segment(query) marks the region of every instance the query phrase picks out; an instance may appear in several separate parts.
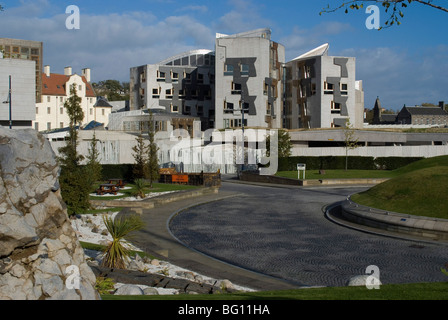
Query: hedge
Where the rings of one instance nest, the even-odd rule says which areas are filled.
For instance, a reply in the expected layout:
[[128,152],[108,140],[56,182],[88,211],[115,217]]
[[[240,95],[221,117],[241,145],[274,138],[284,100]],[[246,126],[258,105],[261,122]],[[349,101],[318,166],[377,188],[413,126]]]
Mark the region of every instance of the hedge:
[[[306,164],[308,170],[338,170],[345,169],[346,160],[345,156],[299,157],[279,158],[279,171],[297,171],[297,164],[301,163]],[[423,159],[424,158],[406,157],[378,157],[380,158],[370,157],[350,156],[348,159],[348,169],[355,170],[374,170],[378,169],[383,170],[394,170],[405,166],[413,162]]]

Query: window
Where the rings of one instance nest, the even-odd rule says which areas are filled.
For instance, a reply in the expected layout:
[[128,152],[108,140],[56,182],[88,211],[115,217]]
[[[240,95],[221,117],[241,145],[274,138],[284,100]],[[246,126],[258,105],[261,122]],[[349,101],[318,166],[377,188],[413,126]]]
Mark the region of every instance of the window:
[[245,64],[242,64],[241,67],[241,75],[244,76],[249,76],[249,72],[250,68],[249,65]]
[[37,122],[35,122],[34,127],[36,131],[39,131],[39,123]]
[[232,89],[231,93],[234,94],[241,94],[242,92],[242,85],[237,83],[232,82]]
[[171,103],[171,112],[174,113],[178,113],[179,111],[179,107],[175,105],[172,105]]
[[331,113],[338,114],[341,112],[341,104],[339,103],[335,103],[333,100],[331,103]]
[[51,108],[49,107],[47,107],[47,114],[51,114]]
[[152,94],[153,92],[153,98],[160,98],[160,88],[154,88]]
[[234,104],[232,103],[226,102],[225,100],[224,105],[224,113],[233,113],[234,109]]
[[60,127],[61,129],[64,128],[64,123],[62,122],[60,122]]
[[172,73],[171,77],[172,75],[172,80],[173,82],[177,82],[179,79],[179,74],[177,73],[172,72]]
[[47,122],[47,130],[51,130],[51,122]]
[[200,84],[204,82],[204,75],[200,73],[197,73],[197,80],[199,84],[200,82]]
[[340,86],[341,94],[344,95],[348,95],[348,84],[344,83],[341,83]]
[[105,109],[103,107],[102,112],[102,116],[105,116]]
[[233,65],[226,64],[224,70],[224,76],[233,76],[234,70],[234,69]]
[[167,89],[166,92],[166,99],[172,99],[174,94],[174,90],[172,87],[171,89]]
[[166,77],[166,76],[165,72],[162,72],[158,70],[157,73],[157,81],[161,81],[161,82],[165,81]]
[[334,85],[325,81],[324,84],[324,94],[333,94],[334,92]]
[[60,113],[62,116],[64,112],[64,108],[61,107],[60,109]]
[[82,85],[79,85],[79,91],[82,91]]
[[40,108],[36,107],[36,114],[39,114],[39,109]]
[[51,97],[49,96],[47,96],[47,101],[48,103],[51,102]]

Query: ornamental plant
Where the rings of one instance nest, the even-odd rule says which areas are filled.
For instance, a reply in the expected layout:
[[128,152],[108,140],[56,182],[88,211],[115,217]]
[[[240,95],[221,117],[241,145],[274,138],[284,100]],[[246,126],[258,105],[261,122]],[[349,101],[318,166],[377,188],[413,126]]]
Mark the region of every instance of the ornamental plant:
[[108,245],[105,251],[105,255],[102,261],[102,266],[113,269],[126,269],[126,263],[129,259],[131,252],[130,250],[126,248],[125,239],[127,237],[129,238],[130,234],[143,228],[144,224],[140,216],[138,215],[132,215],[113,219],[109,216],[103,216],[103,221],[107,229],[112,237],[112,241]]

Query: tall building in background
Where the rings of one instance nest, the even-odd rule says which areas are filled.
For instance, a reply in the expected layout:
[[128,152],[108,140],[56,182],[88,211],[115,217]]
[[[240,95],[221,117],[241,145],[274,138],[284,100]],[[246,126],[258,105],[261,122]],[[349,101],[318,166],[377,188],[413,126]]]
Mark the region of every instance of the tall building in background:
[[43,68],[43,43],[36,41],[14,39],[0,38],[0,49],[3,53],[4,58],[9,59],[18,59],[35,61],[35,96],[36,103],[41,102],[42,92],[42,82],[41,75]]
[[271,40],[271,29],[259,29],[253,31],[232,35],[217,34],[216,39],[216,121],[215,128],[219,129],[249,127],[268,128],[278,129],[282,127],[283,101],[283,88],[282,84],[283,74],[283,65],[285,61],[285,47]]
[[200,118],[202,130],[206,130],[214,127],[215,113],[214,114],[215,96],[215,55],[213,51],[209,50],[193,50],[167,59],[156,64],[142,66],[131,68],[130,87],[130,110],[150,110],[154,113],[162,113],[171,114],[176,118],[183,116]]
[[363,125],[364,98],[362,82],[356,80],[356,59],[352,57],[336,57],[328,55],[329,44],[325,44],[292,60],[286,64],[285,99],[285,129],[300,129],[344,127],[348,118],[353,126],[360,129]]

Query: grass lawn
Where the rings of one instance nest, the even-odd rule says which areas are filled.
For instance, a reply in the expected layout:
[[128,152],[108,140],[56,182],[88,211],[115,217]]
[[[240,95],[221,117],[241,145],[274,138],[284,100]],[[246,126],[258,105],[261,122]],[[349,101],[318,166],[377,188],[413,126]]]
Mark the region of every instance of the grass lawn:
[[[157,183],[153,183],[153,188],[149,188],[149,183],[145,190],[146,194],[159,192],[178,191],[187,190],[191,190],[199,187],[193,186],[183,185],[169,184]],[[120,193],[125,194],[122,196],[115,196],[107,197],[108,200],[113,200],[128,197],[134,196],[136,192],[135,186],[132,184],[127,184],[126,187],[130,187],[130,189],[121,190]],[[91,196],[90,199],[93,200],[104,200],[104,197],[96,196]],[[99,186],[100,182],[95,187],[96,190]]]
[[129,297],[106,295],[102,296],[103,300],[201,300],[448,300],[448,282],[442,282],[440,283],[402,284],[390,285],[382,285],[379,290],[369,290],[365,287],[340,287],[320,288],[302,289],[282,291],[273,291],[249,293],[215,294],[213,295],[181,295],[159,296],[127,296]]
[[[390,178],[395,176],[395,171],[375,170],[326,170],[324,174],[320,174],[318,170],[306,170],[306,180],[336,179],[364,178]],[[298,179],[298,171],[281,171],[276,174],[276,176],[294,179]]]

